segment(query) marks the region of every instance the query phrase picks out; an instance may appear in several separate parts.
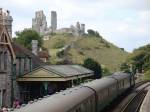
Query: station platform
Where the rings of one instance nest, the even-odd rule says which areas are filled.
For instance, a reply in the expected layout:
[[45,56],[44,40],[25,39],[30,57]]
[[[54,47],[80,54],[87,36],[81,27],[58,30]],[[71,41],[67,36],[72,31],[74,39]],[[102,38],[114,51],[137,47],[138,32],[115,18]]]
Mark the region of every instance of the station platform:
[[149,89],[146,95],[142,104],[140,108],[140,111],[138,112],[150,112],[150,89]]

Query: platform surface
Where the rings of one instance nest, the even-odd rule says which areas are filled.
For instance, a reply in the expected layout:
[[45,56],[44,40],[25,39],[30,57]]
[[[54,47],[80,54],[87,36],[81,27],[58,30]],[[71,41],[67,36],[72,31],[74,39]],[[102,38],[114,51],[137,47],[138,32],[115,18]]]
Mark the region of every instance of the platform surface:
[[139,112],[150,112],[150,89],[149,89],[146,96],[145,96],[144,100],[142,104]]

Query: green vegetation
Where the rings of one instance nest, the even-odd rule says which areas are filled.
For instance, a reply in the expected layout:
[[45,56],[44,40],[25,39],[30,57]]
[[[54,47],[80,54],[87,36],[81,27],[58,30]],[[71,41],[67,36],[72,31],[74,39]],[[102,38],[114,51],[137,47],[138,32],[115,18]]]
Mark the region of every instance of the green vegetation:
[[101,65],[97,62],[91,58],[88,58],[84,60],[83,66],[93,71],[94,71],[94,77],[95,79],[103,77],[102,76],[102,72]]
[[87,31],[89,36],[101,37],[102,38],[102,36],[100,36],[100,34],[98,32],[91,29],[88,29]]
[[144,73],[143,80],[150,80],[150,70],[148,70]]
[[14,38],[14,41],[24,46],[29,49],[31,49],[32,46],[31,45],[32,40],[38,40],[38,46],[41,47],[42,47],[42,37],[35,31],[28,29],[24,29],[24,30],[20,32],[16,32],[16,38]]
[[[44,41],[44,47],[50,49],[55,49],[58,48],[56,49],[63,47],[69,43],[74,39],[70,37],[74,37],[70,34],[62,33],[59,34],[51,35],[51,36],[50,40],[48,40]],[[60,43],[62,45],[57,45]]]
[[65,41],[63,39],[59,39],[55,44],[54,42],[53,48],[55,48],[56,49],[61,48],[65,46]]
[[124,69],[122,66],[122,70],[126,71],[130,71],[129,70],[131,66],[134,73],[136,72],[143,73],[145,74],[144,79],[149,79],[150,81],[150,44],[146,45],[134,50],[132,54],[131,53],[127,60],[124,64]]
[[102,77],[108,76],[112,74],[108,68],[104,67],[102,67]]
[[121,71],[123,71],[127,73],[131,72],[130,71],[130,66],[125,62],[126,63],[122,63],[120,67]]
[[44,47],[47,48],[51,56],[51,63],[55,64],[57,61],[62,60],[57,57],[58,52],[61,51],[62,48],[56,49],[55,46],[58,40],[63,40],[64,47],[64,45],[68,45],[72,43],[72,46],[66,51],[64,56],[60,58],[65,59],[63,58],[71,60],[72,63],[77,64],[83,64],[84,60],[88,58],[92,58],[93,59],[100,64],[102,64],[108,72],[105,72],[107,75],[111,73],[110,72],[118,71],[121,64],[122,63],[125,61],[128,54],[128,53],[124,51],[112,44],[101,38],[94,36],[84,35],[84,37],[75,37],[70,34],[56,34],[52,36],[51,37],[49,40],[44,41]]

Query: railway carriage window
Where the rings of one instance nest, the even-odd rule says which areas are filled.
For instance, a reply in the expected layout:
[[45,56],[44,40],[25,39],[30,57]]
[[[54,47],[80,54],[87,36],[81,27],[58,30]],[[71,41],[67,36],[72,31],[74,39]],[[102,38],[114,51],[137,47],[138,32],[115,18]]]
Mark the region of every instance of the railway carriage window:
[[91,98],[90,100],[90,112],[94,111],[93,110],[93,103]]
[[87,106],[88,102],[86,101],[83,103],[85,112],[87,112],[88,108],[88,104]]
[[120,81],[120,88],[122,88],[122,83]]
[[122,83],[123,85],[124,88],[124,79]]
[[85,112],[85,108],[83,104],[81,104],[81,110],[84,112]]

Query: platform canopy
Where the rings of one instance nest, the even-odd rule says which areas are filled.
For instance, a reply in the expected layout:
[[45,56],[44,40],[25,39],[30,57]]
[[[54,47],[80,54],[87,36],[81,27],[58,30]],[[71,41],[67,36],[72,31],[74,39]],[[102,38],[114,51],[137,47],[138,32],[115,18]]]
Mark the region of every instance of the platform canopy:
[[46,65],[42,66],[38,68],[37,68],[31,72],[23,75],[18,78],[17,81],[65,81],[72,80],[80,78],[87,77],[94,75],[94,72],[90,70],[79,65]]

